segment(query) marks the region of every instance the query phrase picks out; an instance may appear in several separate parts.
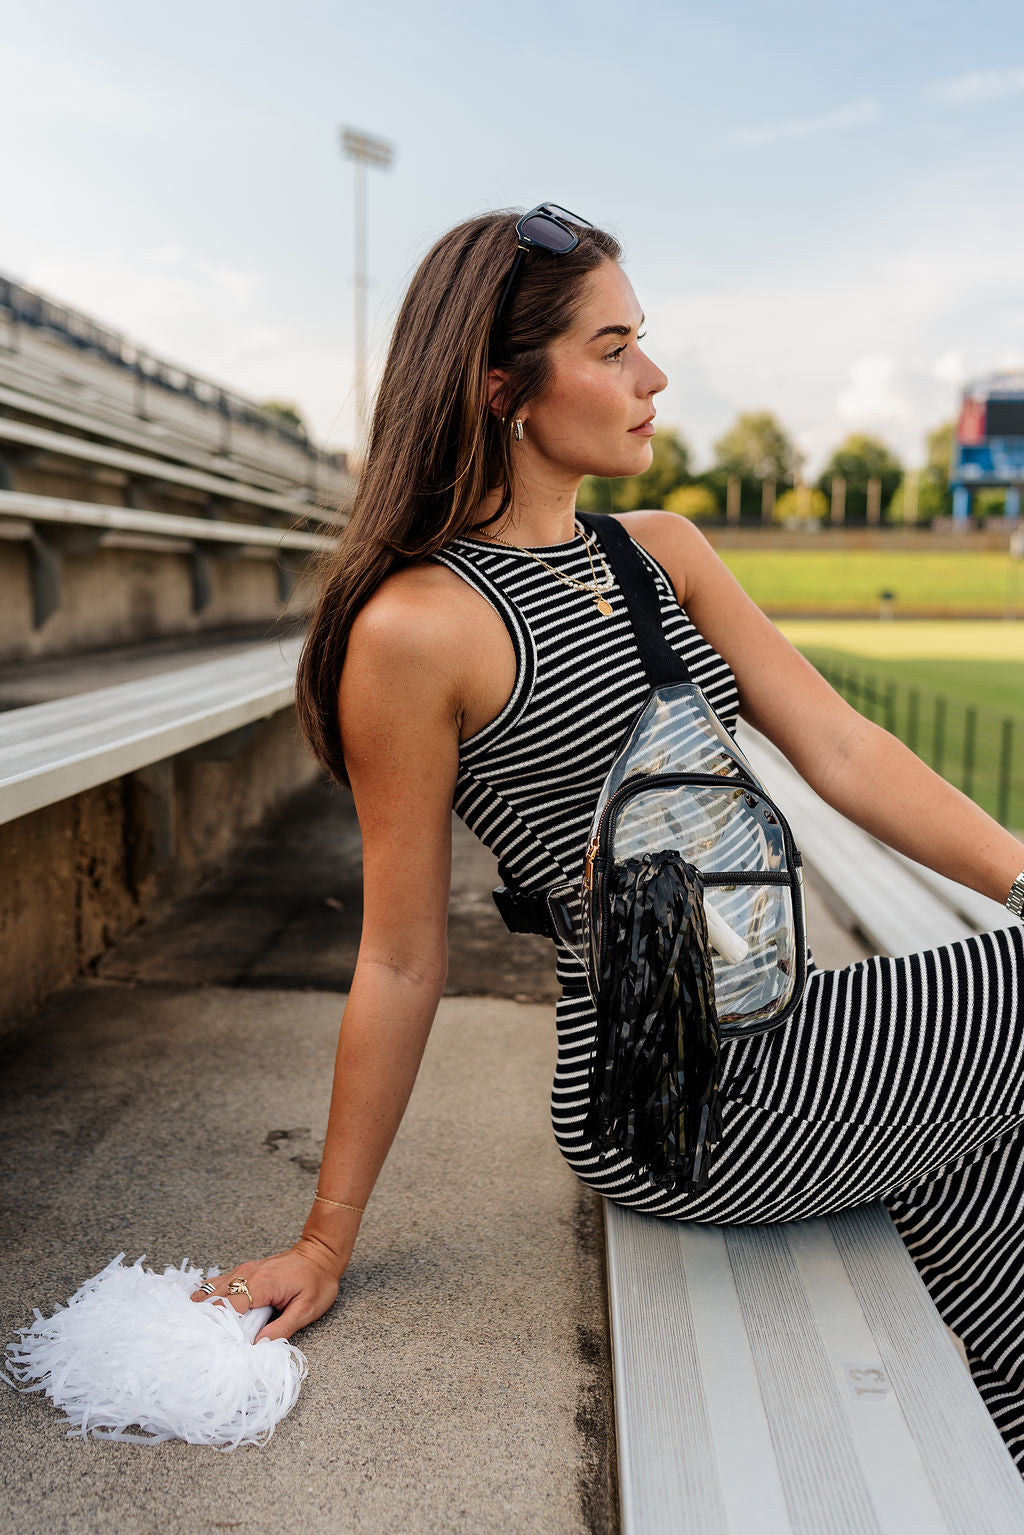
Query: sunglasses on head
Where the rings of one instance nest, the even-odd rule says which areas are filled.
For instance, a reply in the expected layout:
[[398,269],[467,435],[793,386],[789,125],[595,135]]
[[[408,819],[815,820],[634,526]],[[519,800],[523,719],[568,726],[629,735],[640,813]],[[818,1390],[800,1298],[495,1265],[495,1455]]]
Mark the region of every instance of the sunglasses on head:
[[497,336],[502,319],[526,254],[531,250],[542,250],[554,256],[567,254],[579,244],[579,237],[570,227],[570,222],[582,228],[594,227],[588,221],[554,203],[546,202],[531,209],[518,220],[515,226],[518,246],[512,267],[505,282],[492,322],[492,336]]

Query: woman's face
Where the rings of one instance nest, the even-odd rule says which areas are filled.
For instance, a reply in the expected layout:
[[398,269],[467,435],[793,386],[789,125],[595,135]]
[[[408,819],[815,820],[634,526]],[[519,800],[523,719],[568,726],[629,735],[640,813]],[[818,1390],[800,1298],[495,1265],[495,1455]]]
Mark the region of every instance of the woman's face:
[[546,467],[574,476],[622,477],[642,473],[651,465],[654,409],[653,396],[667,386],[667,376],[642,352],[638,338],[644,319],[630,282],[618,262],[607,260],[585,277],[582,301],[574,328],[551,344],[552,375],[546,390],[520,412],[525,428],[523,455],[542,471]]

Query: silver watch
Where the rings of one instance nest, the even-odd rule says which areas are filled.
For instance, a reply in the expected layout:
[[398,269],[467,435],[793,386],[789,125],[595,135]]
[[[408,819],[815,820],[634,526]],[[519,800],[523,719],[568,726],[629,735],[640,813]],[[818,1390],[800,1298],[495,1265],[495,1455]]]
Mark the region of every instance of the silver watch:
[[1020,920],[1024,922],[1024,871],[1014,880],[1005,904],[1007,909]]

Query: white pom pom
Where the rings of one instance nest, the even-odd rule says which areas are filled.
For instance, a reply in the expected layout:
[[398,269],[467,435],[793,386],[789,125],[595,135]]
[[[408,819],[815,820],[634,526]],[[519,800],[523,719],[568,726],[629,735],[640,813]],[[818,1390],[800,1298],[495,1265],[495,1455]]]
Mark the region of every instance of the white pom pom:
[[9,1374],[0,1377],[23,1391],[44,1391],[67,1416],[69,1435],[151,1444],[173,1439],[231,1450],[244,1443],[265,1444],[279,1421],[293,1408],[308,1367],[303,1353],[285,1339],[265,1340],[255,1347],[252,1340],[272,1314],[268,1306],[243,1314],[220,1302],[193,1303],[189,1298],[205,1275],[185,1262],[160,1274],[144,1269],[142,1257],[126,1269],[122,1252],[47,1320],[35,1309],[35,1322],[7,1346]]

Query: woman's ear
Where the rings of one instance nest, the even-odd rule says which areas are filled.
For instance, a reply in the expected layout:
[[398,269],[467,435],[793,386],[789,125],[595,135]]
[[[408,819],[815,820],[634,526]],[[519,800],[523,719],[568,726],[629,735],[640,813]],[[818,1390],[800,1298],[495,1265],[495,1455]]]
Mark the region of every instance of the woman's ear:
[[491,413],[502,418],[506,413],[505,407],[508,376],[504,371],[496,368],[491,368],[488,372],[487,381],[488,407]]

